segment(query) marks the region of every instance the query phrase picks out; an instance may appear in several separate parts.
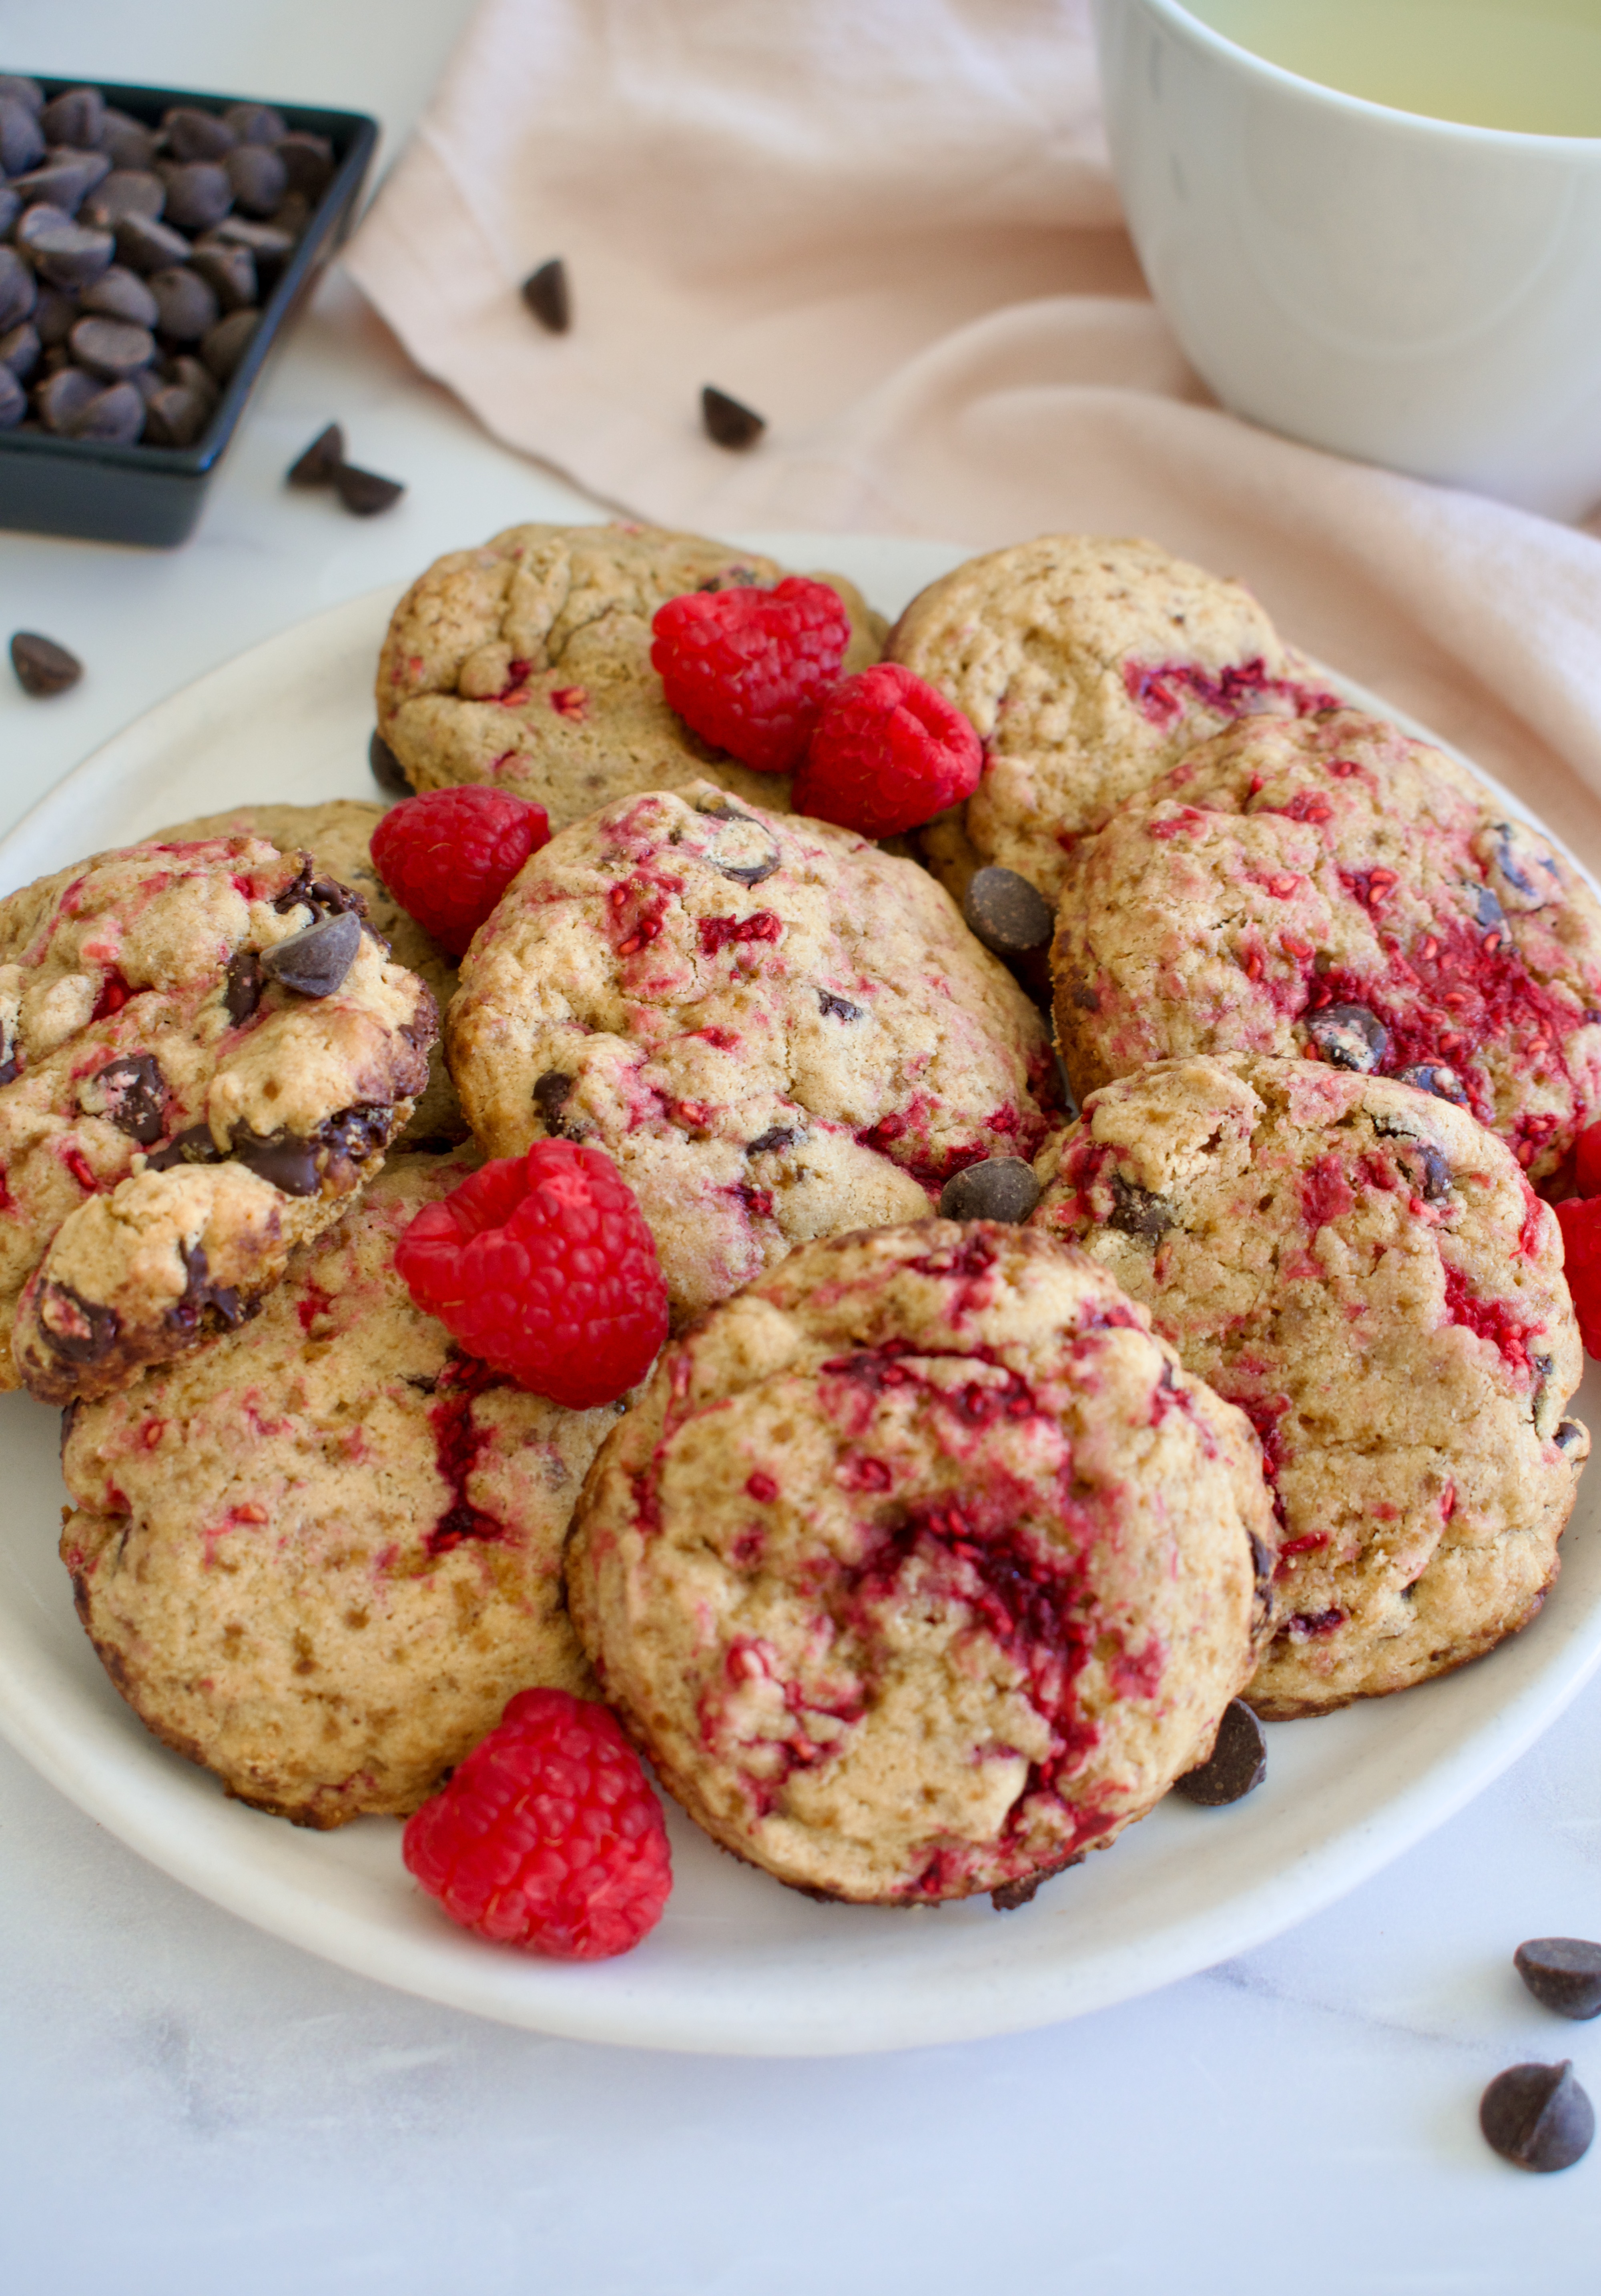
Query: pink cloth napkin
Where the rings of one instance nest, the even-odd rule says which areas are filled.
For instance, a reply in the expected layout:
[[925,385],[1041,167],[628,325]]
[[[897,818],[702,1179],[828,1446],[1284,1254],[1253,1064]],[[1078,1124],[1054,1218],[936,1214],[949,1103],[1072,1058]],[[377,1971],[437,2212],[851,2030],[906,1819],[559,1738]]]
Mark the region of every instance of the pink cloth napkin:
[[[1601,539],[1501,505],[1323,455],[1236,420],[1211,402],[1150,301],[1121,221],[1101,122],[1087,0],[485,0],[426,116],[347,252],[348,267],[422,367],[451,387],[497,435],[639,516],[707,530],[792,528],[931,536],[982,548],[1054,529],[1142,534],[1253,587],[1287,637],[1418,715],[1516,788],[1601,871]],[[762,412],[770,427],[755,448],[735,455],[704,437],[698,395],[709,381]],[[545,333],[520,300],[519,282],[552,255],[566,264],[575,313],[569,334]]]

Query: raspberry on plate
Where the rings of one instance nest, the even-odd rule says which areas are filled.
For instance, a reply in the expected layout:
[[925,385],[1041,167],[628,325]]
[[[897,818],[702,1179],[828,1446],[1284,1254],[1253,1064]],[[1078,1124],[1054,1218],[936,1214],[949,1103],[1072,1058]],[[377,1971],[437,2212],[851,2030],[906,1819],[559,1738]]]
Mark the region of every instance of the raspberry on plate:
[[934,688],[899,665],[884,663],[844,680],[828,697],[791,791],[794,809],[878,840],[918,826],[973,794],[982,769],[982,747],[970,722]]
[[544,808],[503,791],[474,785],[424,792],[398,803],[374,829],[371,842],[372,858],[389,892],[410,916],[456,958],[464,955],[474,932],[488,917],[528,858],[549,841],[549,821]]
[[608,1708],[558,1690],[535,1689],[512,1698],[498,1726],[460,1763],[447,1784],[409,1819],[402,1840],[405,1865],[454,1920],[491,1939],[565,1959],[593,1960],[620,1954],[638,1943],[658,1922],[671,1888],[670,1853],[661,1811],[634,1751]]
[[573,1408],[587,1408],[615,1401],[645,1375],[667,1335],[667,1294],[653,1239],[632,1192],[603,1151],[563,1141],[536,1141],[524,1157],[490,1160],[439,1203],[424,1207],[396,1246],[395,1265],[418,1305],[439,1318],[467,1351],[530,1390]]
[[695,733],[759,772],[786,772],[800,761],[827,691],[837,676],[850,637],[850,622],[839,595],[825,584],[792,576],[772,589],[736,588],[712,594],[694,592],[669,600],[654,615],[651,658],[670,706]]

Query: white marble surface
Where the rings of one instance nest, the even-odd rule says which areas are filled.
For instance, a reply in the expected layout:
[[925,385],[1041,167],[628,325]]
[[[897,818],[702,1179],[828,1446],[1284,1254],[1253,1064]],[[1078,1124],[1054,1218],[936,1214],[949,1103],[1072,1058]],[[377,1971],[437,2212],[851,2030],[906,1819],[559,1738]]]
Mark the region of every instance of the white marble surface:
[[[0,1749],[0,2270],[17,2292],[319,2296],[332,2291],[676,2296],[959,2290],[1007,2284],[1129,2296],[1287,2288],[1302,2296],[1593,2292],[1601,2275],[1601,2152],[1560,2178],[1524,2177],[1486,2152],[1475,2129],[1479,2089],[1506,2062],[1566,2054],[1601,2098],[1601,2027],[1564,2026],[1523,1995],[1508,1956],[1525,1934],[1601,1932],[1601,1684],[1502,1780],[1387,1873],[1270,1948],[1146,2000],[1028,2038],[863,2061],[767,2063],[652,2056],[538,2039],[393,1995],[272,1942],[148,1868]],[[40,627],[81,651],[91,672],[77,693],[43,706],[0,685],[0,825],[7,825],[92,746],[152,701],[271,631],[519,515],[553,515],[578,499],[497,448],[412,373],[335,282],[255,402],[195,542],[171,558],[12,536],[0,537],[3,627]],[[466,12],[464,0],[150,0],[137,12],[102,0],[8,0],[4,65],[347,101],[405,127]],[[368,526],[280,486],[288,459],[330,415],[344,420],[358,458],[410,480],[404,506]]]

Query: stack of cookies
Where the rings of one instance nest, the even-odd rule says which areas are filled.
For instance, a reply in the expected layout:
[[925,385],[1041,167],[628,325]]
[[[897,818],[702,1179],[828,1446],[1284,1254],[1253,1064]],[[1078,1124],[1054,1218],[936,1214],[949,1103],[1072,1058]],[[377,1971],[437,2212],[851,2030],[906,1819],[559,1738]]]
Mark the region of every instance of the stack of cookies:
[[[792,810],[787,777],[740,766],[674,715],[650,659],[652,617],[672,596],[777,584],[784,570],[698,537],[628,527],[515,529],[429,569],[396,611],[378,669],[379,734],[413,790],[487,784],[543,805],[554,828],[455,963],[385,890],[367,849],[381,806],[244,807],[62,873],[0,903],[0,1149],[12,1236],[8,1380],[67,1406],[65,1556],[81,1615],[116,1684],[153,1731],[255,1805],[315,1826],[414,1809],[529,1685],[606,1698],[676,1799],[719,1844],[812,1894],[900,1906],[990,1891],[1006,1906],[1119,1833],[1207,1757],[1232,1699],[1282,1718],[1402,1687],[1484,1652],[1539,1607],[1589,1439],[1565,1413],[1581,1364],[1550,1195],[1601,1093],[1601,913],[1567,863],[1446,758],[1342,705],[1244,592],[1144,544],[1052,538],[972,562],[916,599],[892,633],[835,577],[851,625],[847,672],[890,656],[965,711],[986,744],[979,788],[906,854]],[[558,1138],[609,1154],[653,1232],[674,1325],[654,1372],[614,1406],[569,1409],[465,1357],[395,1274],[397,1238],[478,1165]],[[1009,968],[970,926],[981,877],[1055,924],[1047,1012],[1042,947]]]

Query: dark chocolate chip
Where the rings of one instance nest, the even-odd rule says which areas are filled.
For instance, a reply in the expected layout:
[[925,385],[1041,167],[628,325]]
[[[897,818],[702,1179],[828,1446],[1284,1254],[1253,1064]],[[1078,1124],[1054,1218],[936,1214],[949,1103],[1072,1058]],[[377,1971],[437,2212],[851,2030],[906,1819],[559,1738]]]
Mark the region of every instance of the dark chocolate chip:
[[1529,1990],[1546,2006],[1557,2013],[1580,2021],[1601,2015],[1601,1944],[1583,1939],[1556,1937],[1527,1940],[1516,1948],[1514,1963]]
[[214,1165],[225,1160],[226,1152],[218,1147],[206,1123],[202,1122],[186,1129],[163,1146],[155,1150],[146,1160],[146,1168],[163,1171],[185,1164]]
[[793,1145],[797,1136],[795,1128],[784,1126],[774,1126],[749,1143],[746,1148],[747,1155],[778,1152]]
[[294,249],[294,234],[271,225],[233,214],[207,235],[198,247],[243,247],[251,254],[264,288],[269,287]]
[[11,659],[17,677],[26,692],[36,697],[48,697],[62,693],[77,684],[83,675],[83,665],[70,652],[50,639],[37,633],[19,631],[10,640]]
[[43,110],[45,100],[43,89],[39,83],[29,76],[0,73],[0,97],[21,102],[37,115]]
[[146,415],[144,397],[132,382],[123,381],[100,390],[73,422],[71,437],[125,445],[135,444],[142,435]]
[[177,448],[190,447],[205,429],[211,410],[196,394],[177,384],[161,387],[147,398],[144,439],[147,444]]
[[201,356],[205,365],[221,382],[229,380],[245,355],[259,322],[259,312],[242,308],[219,320],[207,331],[201,343]]
[[345,441],[341,425],[332,422],[321,430],[291,466],[286,474],[286,483],[300,488],[332,485],[335,472],[344,460]]
[[333,151],[328,140],[314,134],[295,131],[280,137],[274,147],[285,168],[291,190],[299,193],[313,204],[321,198],[333,173]]
[[1253,1710],[1243,1700],[1234,1699],[1224,1710],[1211,1752],[1207,1759],[1175,1781],[1174,1790],[1186,1799],[1202,1807],[1220,1807],[1241,1800],[1262,1784],[1267,1771],[1267,1749],[1263,1729]]
[[149,330],[156,325],[159,306],[149,284],[131,269],[114,264],[83,293],[80,307],[84,312]]
[[257,304],[260,293],[254,258],[247,249],[234,244],[217,242],[197,246],[190,256],[190,268],[208,283],[222,312],[228,313]]
[[284,914],[297,906],[310,906],[316,915],[338,914],[349,911],[365,917],[366,905],[360,895],[333,879],[316,876],[312,857],[302,849],[300,856],[301,866],[295,879],[272,903],[276,914]]
[[43,202],[74,217],[87,194],[111,173],[111,161],[103,154],[94,152],[58,149],[52,151],[43,164],[12,178],[10,186],[26,208]]
[[34,230],[27,242],[37,272],[53,285],[75,291],[93,283],[110,266],[118,246],[111,233],[68,221],[48,223]]
[[1506,922],[1501,904],[1492,889],[1482,882],[1466,881],[1464,890],[1474,921],[1482,930],[1489,931],[1503,929]]
[[155,131],[116,107],[107,106],[97,147],[106,154],[117,169],[150,170],[158,149],[159,138]]
[[291,244],[300,239],[310,219],[314,204],[299,193],[290,192],[267,221],[280,234],[286,234]]
[[946,1182],[939,1201],[940,1216],[953,1220],[983,1219],[1020,1225],[1027,1220],[1038,1204],[1042,1191],[1029,1163],[1021,1158],[1004,1155],[965,1168]]
[[226,971],[224,997],[225,1007],[231,1023],[237,1027],[251,1017],[259,1007],[265,990],[266,978],[259,955],[251,948],[241,948],[230,958]]
[[357,516],[371,516],[387,510],[406,492],[404,484],[341,462],[333,474],[333,482],[346,510]]
[[119,1056],[86,1078],[79,1088],[79,1106],[87,1113],[99,1116],[145,1148],[156,1144],[166,1128],[167,1089],[164,1078],[153,1056],[144,1054]]
[[46,429],[59,436],[72,436],[79,421],[102,388],[96,379],[69,364],[52,372],[37,390],[36,403]]
[[201,1329],[209,1310],[228,1328],[235,1329],[255,1312],[254,1304],[242,1305],[236,1288],[214,1284],[210,1280],[208,1257],[199,1242],[182,1247],[186,1277],[185,1292],[178,1303],[168,1311],[168,1324],[181,1332],[193,1332]]
[[149,365],[157,353],[154,339],[146,327],[115,318],[91,314],[76,322],[68,340],[75,361],[88,372],[110,381],[122,381],[139,368]]
[[209,410],[216,406],[220,394],[216,379],[201,361],[189,355],[179,354],[171,362],[170,371],[174,382],[194,394]]
[[707,857],[719,874],[749,886],[763,882],[782,866],[782,856],[776,840],[761,824],[726,800],[717,804],[708,800],[701,802],[696,808],[703,816],[728,824],[729,833],[719,837]]
[[1567,1418],[1559,1423],[1552,1439],[1556,1448],[1564,1453],[1576,1449],[1587,1439],[1587,1431],[1581,1423]]
[[153,170],[119,169],[108,174],[84,200],[79,219],[85,223],[113,230],[126,216],[139,215],[149,220],[160,219],[166,203],[166,185]]
[[116,252],[122,262],[139,273],[148,274],[162,268],[185,264],[191,251],[189,240],[160,218],[132,209],[120,215],[114,225]]
[[1337,1004],[1306,1015],[1304,1025],[1319,1057],[1334,1066],[1361,1073],[1371,1073],[1378,1068],[1389,1049],[1389,1031],[1369,1009],[1359,1004]]
[[702,391],[702,424],[711,439],[723,447],[738,450],[750,447],[760,438],[767,426],[765,418],[736,399],[708,384]]
[[234,149],[236,140],[234,129],[222,118],[194,107],[175,106],[164,113],[161,122],[167,149],[177,161],[221,160]]
[[1536,845],[1532,833],[1521,824],[1504,822],[1493,826],[1495,864],[1515,898],[1511,905],[1520,912],[1540,907],[1557,898],[1561,882],[1551,858]]
[[1015,871],[989,865],[974,873],[962,900],[963,914],[971,931],[989,950],[1004,957],[1017,957],[1048,946],[1054,931],[1054,913],[1048,902],[1032,883]]
[[1173,1210],[1165,1201],[1114,1169],[1109,1181],[1114,1203],[1105,1225],[1155,1246],[1175,1222]]
[[35,112],[13,96],[0,94],[0,168],[7,176],[15,176],[35,168],[45,158],[46,142]]
[[1594,2137],[1595,2116],[1589,2098],[1572,2076],[1571,2060],[1556,2065],[1522,2063],[1498,2074],[1484,2091],[1480,2106],[1480,2127],[1490,2147],[1509,2162],[1535,2173],[1550,2173],[1570,2167],[1587,2152]]
[[523,283],[520,293],[530,312],[548,332],[563,334],[570,329],[571,314],[569,284],[563,261],[554,257],[542,264]]
[[21,209],[21,202],[18,194],[7,184],[0,182],[0,237],[9,236]]
[[1449,1193],[1452,1177],[1451,1168],[1444,1153],[1431,1143],[1420,1143],[1420,1150],[1423,1170],[1422,1193],[1425,1201],[1437,1201]]
[[22,382],[11,365],[0,362],[0,430],[9,430],[17,427],[26,417],[28,407],[27,394]]
[[148,283],[158,306],[158,325],[164,339],[170,344],[198,342],[218,321],[220,308],[213,288],[193,268],[186,265],[166,266],[151,274]]
[[363,929],[359,917],[350,911],[325,917],[261,953],[262,971],[286,988],[309,997],[324,997],[335,993],[343,983],[359,948]]
[[819,989],[817,993],[821,1012],[825,1016],[832,1016],[846,1021],[851,1021],[863,1017],[863,1009],[845,998],[829,991]]
[[399,760],[390,747],[375,729],[370,738],[368,757],[371,773],[381,788],[403,797],[412,794],[411,786]]
[[546,1072],[537,1078],[532,1089],[532,1098],[547,1129],[557,1137],[565,1136],[561,1112],[571,1094],[576,1078],[569,1073],[553,1070]]
[[333,1163],[364,1164],[386,1146],[394,1128],[394,1110],[390,1104],[365,1105],[347,1109],[321,1126],[317,1139],[326,1146]]
[[32,314],[32,322],[45,348],[53,348],[64,342],[79,313],[80,307],[76,296],[47,285],[39,291]]
[[104,124],[105,101],[98,90],[84,85],[57,95],[44,104],[39,121],[48,143],[88,149],[97,144]]
[[88,1365],[103,1359],[112,1349],[120,1329],[120,1320],[113,1308],[90,1302],[71,1287],[48,1279],[40,1285],[37,1308],[39,1321],[52,1352],[75,1364]]
[[281,140],[289,130],[281,112],[272,106],[255,102],[239,102],[225,108],[222,117],[239,144],[270,144]]
[[8,328],[28,318],[34,312],[38,292],[33,273],[13,248],[0,246],[0,328]]
[[0,336],[0,364],[21,382],[26,382],[38,363],[42,347],[37,328],[26,319]]
[[316,1144],[284,1132],[266,1138],[247,1133],[234,1136],[230,1149],[231,1158],[288,1195],[308,1196],[317,1193],[320,1177]]
[[247,213],[265,218],[273,215],[280,206],[288,190],[288,174],[279,152],[261,144],[242,145],[229,152],[224,162],[235,201]]
[[214,227],[228,215],[234,204],[234,192],[226,168],[215,161],[195,160],[186,162],[160,164],[159,170],[167,188],[166,222],[186,232],[197,233]]
[[1418,1062],[1404,1067],[1396,1072],[1397,1080],[1458,1105],[1466,1104],[1467,1095],[1455,1070],[1441,1062]]

